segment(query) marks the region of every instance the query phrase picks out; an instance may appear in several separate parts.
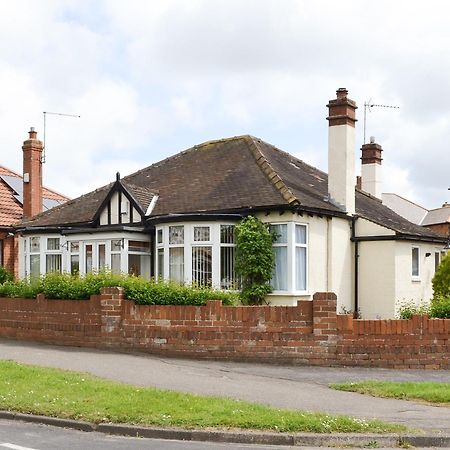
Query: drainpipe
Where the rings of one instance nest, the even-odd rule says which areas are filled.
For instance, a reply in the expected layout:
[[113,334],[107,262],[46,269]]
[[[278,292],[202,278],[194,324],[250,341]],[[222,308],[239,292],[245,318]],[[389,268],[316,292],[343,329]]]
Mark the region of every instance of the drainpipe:
[[356,239],[356,229],[355,231],[357,217],[353,216],[352,221],[351,230],[352,240],[354,244],[354,260],[355,268],[354,277],[355,275],[354,282],[354,295],[355,301],[354,314],[354,318],[358,318],[359,314],[358,310],[359,306],[359,286],[358,281],[359,275],[358,277],[359,267],[359,243]]

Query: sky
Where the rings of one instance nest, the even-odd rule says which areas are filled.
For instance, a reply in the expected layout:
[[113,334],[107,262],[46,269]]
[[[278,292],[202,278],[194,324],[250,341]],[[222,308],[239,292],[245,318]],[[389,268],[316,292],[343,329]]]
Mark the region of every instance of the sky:
[[450,200],[450,57],[449,1],[289,0],[45,0],[0,0],[0,165],[22,172],[22,144],[31,125],[43,139],[43,111],[77,115],[81,118],[47,115],[44,184],[73,198],[115,180],[116,171],[126,175],[201,142],[244,134],[254,135],[327,172],[327,103],[342,86],[358,105],[355,154],[357,174],[360,170],[360,148],[363,143],[363,115],[365,102],[400,107],[396,109],[374,107],[367,111],[366,136],[373,136],[383,148],[383,191],[400,194],[426,207],[435,208]]

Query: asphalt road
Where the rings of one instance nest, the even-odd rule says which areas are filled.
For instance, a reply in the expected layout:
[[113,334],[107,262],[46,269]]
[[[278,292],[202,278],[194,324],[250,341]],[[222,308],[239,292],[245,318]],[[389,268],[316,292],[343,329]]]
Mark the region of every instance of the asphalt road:
[[174,359],[139,354],[134,355],[87,349],[51,346],[0,339],[0,359],[8,359],[31,364],[88,372],[99,376],[140,386],[153,386],[161,388],[202,394],[226,396],[272,405],[277,407],[344,414],[365,418],[378,418],[386,421],[402,423],[410,427],[438,433],[450,433],[450,408],[431,406],[415,402],[376,398],[359,394],[335,391],[327,387],[329,383],[370,379],[408,381],[431,381],[450,382],[450,371],[400,370],[277,366],[270,365]]

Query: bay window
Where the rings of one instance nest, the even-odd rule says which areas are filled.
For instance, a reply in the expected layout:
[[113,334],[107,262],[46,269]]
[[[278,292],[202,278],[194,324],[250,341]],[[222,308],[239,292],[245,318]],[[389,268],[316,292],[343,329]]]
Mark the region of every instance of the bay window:
[[184,283],[184,226],[169,226],[169,276],[170,280],[180,283]]
[[80,245],[79,241],[69,242],[70,260],[70,273],[73,275],[78,274],[80,270],[80,257],[79,253],[80,249]]
[[29,272],[31,278],[35,278],[40,276],[40,237],[33,236],[35,237],[30,237],[29,242],[29,246],[30,246],[29,250],[30,254],[29,259],[30,263]]
[[271,285],[275,294],[290,293],[306,293],[308,288],[307,277],[307,225],[289,222],[287,223],[274,223],[270,224],[270,231],[275,234],[276,238],[273,244],[275,263],[272,276]]
[[50,273],[59,272],[60,274],[62,267],[62,252],[60,246],[60,238],[50,237],[45,241],[47,241],[46,248],[46,273]]

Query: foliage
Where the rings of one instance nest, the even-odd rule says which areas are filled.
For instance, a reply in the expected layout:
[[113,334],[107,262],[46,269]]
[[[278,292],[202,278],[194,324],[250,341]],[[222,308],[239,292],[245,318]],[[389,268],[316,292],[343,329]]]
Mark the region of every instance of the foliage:
[[275,259],[272,245],[276,238],[269,230],[267,225],[263,224],[260,220],[252,216],[248,216],[239,223],[236,227],[236,255],[235,266],[238,276],[240,276],[242,285],[241,296],[244,302],[251,304],[261,304],[266,296],[272,289],[269,283],[272,276],[272,271],[275,263]]
[[204,305],[209,300],[222,300],[223,304],[228,305],[236,303],[238,299],[237,293],[219,291],[209,288],[186,286],[154,280],[149,281],[139,277],[124,275],[115,275],[109,272],[102,272],[95,274],[87,274],[84,278],[76,275],[53,273],[45,275],[38,279],[34,279],[30,281],[22,280],[14,282],[9,281],[0,286],[0,296],[9,297],[35,298],[39,293],[43,293],[47,299],[87,299],[92,295],[99,294],[102,287],[110,287],[119,286],[124,288],[126,298],[131,299],[140,304],[191,305]]
[[374,381],[370,381],[355,382],[336,384],[330,386],[335,389],[350,392],[356,392],[381,397],[385,397],[409,400],[422,400],[434,403],[444,404],[450,406],[450,383],[430,382],[396,382]]
[[429,315],[430,306],[426,304],[422,303],[418,305],[411,301],[407,302],[401,304],[398,309],[397,313],[400,319],[411,319],[415,315]]
[[434,297],[431,303],[429,316],[435,318],[441,318],[450,319],[450,295],[446,297],[440,296],[439,295]]
[[5,282],[14,280],[13,279],[13,275],[7,270],[2,266],[0,266],[0,284],[2,284]]
[[441,262],[438,267],[433,278],[432,283],[434,292],[434,296],[439,298],[441,297],[450,298],[450,253],[442,258]]
[[18,364],[10,361],[0,361],[0,409],[57,417],[89,421],[97,423],[103,422],[126,423],[153,426],[193,428],[221,428],[269,430],[283,432],[311,432],[324,433],[343,432],[376,433],[405,431],[405,426],[385,423],[377,420],[366,420],[343,416],[280,409],[258,404],[218,397],[210,397],[157,389],[138,387],[106,380],[86,374]]

